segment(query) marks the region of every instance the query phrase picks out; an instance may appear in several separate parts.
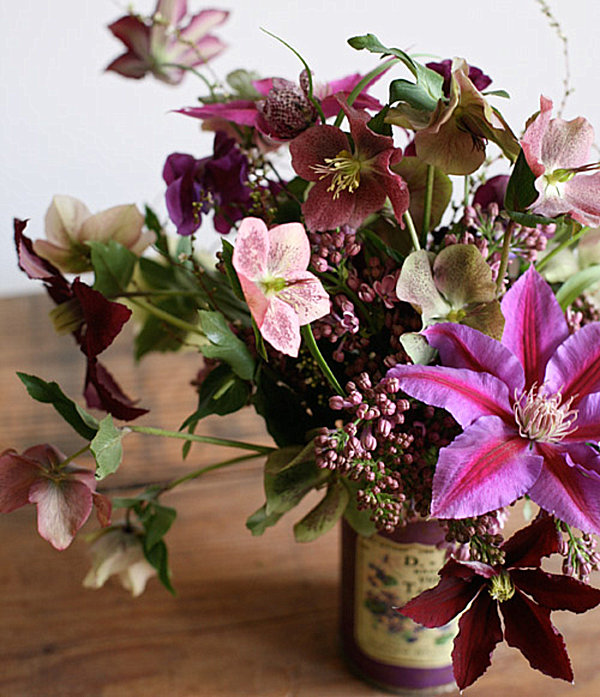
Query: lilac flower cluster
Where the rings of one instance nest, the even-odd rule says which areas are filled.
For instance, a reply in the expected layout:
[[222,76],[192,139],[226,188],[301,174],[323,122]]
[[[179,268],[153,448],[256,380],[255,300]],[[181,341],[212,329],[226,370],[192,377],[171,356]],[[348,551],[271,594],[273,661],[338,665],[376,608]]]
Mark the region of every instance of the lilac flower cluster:
[[354,229],[344,224],[339,230],[325,233],[315,232],[308,233],[312,249],[311,264],[316,271],[320,273],[324,273],[338,268],[343,261],[358,254],[361,250],[362,246],[357,237]]
[[451,550],[453,557],[464,561],[479,561],[493,565],[503,563],[503,554],[500,548],[503,542],[502,530],[508,514],[504,508],[486,514],[471,518],[440,521],[446,532],[444,544]]
[[600,568],[600,555],[596,551],[597,541],[591,534],[583,533],[579,536],[574,535],[572,530],[564,524],[561,524],[563,531],[567,533],[567,538],[562,538],[560,544],[559,553],[564,557],[562,567],[563,574],[568,575],[583,581],[588,581],[592,571],[598,571]]

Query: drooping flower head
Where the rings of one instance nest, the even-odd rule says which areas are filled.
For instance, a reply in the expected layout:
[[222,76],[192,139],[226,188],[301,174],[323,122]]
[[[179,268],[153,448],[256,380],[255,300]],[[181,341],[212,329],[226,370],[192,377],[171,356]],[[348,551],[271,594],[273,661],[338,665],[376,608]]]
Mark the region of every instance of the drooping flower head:
[[409,204],[408,188],[400,176],[391,171],[390,166],[401,159],[402,151],[394,146],[392,138],[374,133],[367,125],[370,118],[366,112],[357,110],[340,100],[349,122],[352,142],[341,129],[327,124],[314,126],[296,137],[290,145],[293,167],[297,174],[308,181],[314,183],[302,208],[308,229],[319,231],[332,230],[345,224],[358,229],[367,216],[381,209],[389,197],[396,218],[400,224]]
[[[532,667],[552,677],[572,681],[573,675],[563,638],[550,621],[550,613],[554,610],[566,610],[577,613],[584,612],[600,604],[600,591],[572,578],[548,573],[540,568],[542,558],[558,552],[560,538],[552,517],[543,517],[516,533],[501,548],[505,555],[504,565],[493,566],[480,562],[450,560],[440,571],[441,580],[435,588],[425,591],[402,607],[400,612],[426,627],[442,627],[462,612],[452,655],[454,673],[457,684],[461,690],[472,684],[489,667],[495,646],[504,638],[508,644],[520,650]],[[501,625],[498,609],[504,619],[504,630]]]
[[100,524],[106,525],[110,524],[111,505],[110,500],[96,492],[96,481],[93,471],[64,463],[66,457],[51,445],[44,444],[31,447],[20,454],[13,450],[7,450],[0,454],[0,512],[8,513],[28,503],[37,504],[37,518],[39,534],[57,549],[62,550],[69,546],[77,532],[86,521],[95,504]]
[[515,283],[501,301],[506,322],[501,343],[469,327],[456,324],[438,324],[424,331],[428,341],[438,351],[442,366],[395,366],[387,374],[398,379],[402,390],[427,404],[444,408],[452,414],[465,431],[440,452],[434,478],[431,515],[442,518],[466,518],[502,508],[526,494],[543,509],[572,525],[588,532],[600,532],[600,459],[590,444],[600,441],[600,323],[591,323],[570,336],[565,317],[550,287],[532,267]]
[[329,296],[316,276],[307,270],[310,260],[310,244],[304,227],[298,223],[288,223],[268,229],[264,222],[257,218],[245,218],[240,225],[234,248],[233,263],[253,318],[263,338],[277,350],[287,355],[297,357],[301,341],[300,327],[328,314],[330,310]]
[[599,163],[590,163],[590,153],[594,140],[594,129],[585,118],[579,117],[569,121],[551,117],[553,102],[541,95],[540,102],[540,112],[527,128],[521,142],[522,149],[530,169],[536,177],[535,184],[539,196],[530,209],[534,213],[550,217],[567,213],[581,224],[596,227],[600,226],[600,172],[588,173],[600,167]]
[[226,45],[209,31],[223,23],[230,14],[226,11],[211,9],[202,11],[190,17],[189,22],[184,27],[182,24],[187,13],[187,0],[158,0],[154,13],[146,20],[134,14],[128,14],[109,25],[109,29],[115,37],[122,41],[127,50],[108,65],[106,70],[116,72],[125,77],[139,79],[150,73],[159,80],[174,85],[182,81],[186,68],[192,68],[203,65],[223,51]]

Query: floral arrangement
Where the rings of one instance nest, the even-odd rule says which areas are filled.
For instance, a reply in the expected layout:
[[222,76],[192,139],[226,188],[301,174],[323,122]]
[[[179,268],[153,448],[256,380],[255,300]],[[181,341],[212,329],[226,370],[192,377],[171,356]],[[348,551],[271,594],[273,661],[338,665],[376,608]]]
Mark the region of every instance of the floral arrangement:
[[[0,454],[0,511],[7,513],[28,503],[37,505],[38,533],[57,549],[65,549],[95,509],[101,528],[90,537],[93,566],[83,584],[98,589],[113,573],[137,596],[154,574],[172,591],[165,535],[177,515],[160,496],[208,470],[265,455],[265,505],[248,517],[248,530],[259,536],[316,488],[323,499],[293,527],[297,541],[307,542],[330,530],[342,516],[362,536],[395,529],[420,518],[436,518],[444,532],[448,553],[439,584],[401,607],[402,614],[433,628],[462,613],[452,659],[458,687],[470,686],[488,667],[495,645],[504,639],[547,676],[573,680],[564,641],[550,621],[551,610],[583,612],[600,603],[600,592],[585,582],[600,562],[593,537],[600,529],[600,306],[592,291],[599,280],[600,174],[590,155],[594,132],[585,118],[562,119],[545,96],[521,133],[511,130],[495,104],[507,94],[488,90],[492,79],[460,58],[422,64],[402,50],[385,46],[372,34],[350,38],[350,47],[374,54],[374,70],[326,82],[305,63],[297,81],[237,70],[222,81],[204,74],[207,62],[226,47],[212,32],[227,20],[227,12],[209,9],[188,17],[186,0],[160,0],[150,18],[130,13],[108,27],[127,49],[106,68],[128,78],[152,77],[174,86],[190,74],[201,77],[206,93],[197,105],[178,109],[214,134],[214,151],[198,160],[194,154],[172,153],[163,165],[167,222],[149,208],[122,205],[93,214],[76,197],[55,196],[45,218],[46,239],[30,240],[24,220],[13,223],[20,269],[42,283],[57,306],[50,315],[56,331],[73,336],[87,363],[83,408],[53,383],[32,375],[18,374],[32,398],[52,405],[85,441],[78,452],[66,456],[49,443]],[[135,357],[192,347],[204,357],[190,383],[198,394],[198,407],[175,432],[132,423],[147,410],[127,396],[98,358],[130,320],[136,324]],[[194,442],[239,447],[244,454],[122,499],[104,496],[101,483],[121,466],[124,436],[131,432],[183,439],[185,458]],[[269,447],[197,434],[204,416],[228,414],[249,406],[262,416],[275,445]],[[530,509],[530,523],[506,541],[501,530],[512,505],[523,498]],[[200,254],[208,216],[223,242],[215,260]],[[547,573],[541,561],[550,555],[563,556],[562,574]],[[489,167],[495,145],[507,173],[490,176]],[[375,82],[389,80],[385,104],[370,93]],[[91,452],[96,470],[77,466],[77,459]]]

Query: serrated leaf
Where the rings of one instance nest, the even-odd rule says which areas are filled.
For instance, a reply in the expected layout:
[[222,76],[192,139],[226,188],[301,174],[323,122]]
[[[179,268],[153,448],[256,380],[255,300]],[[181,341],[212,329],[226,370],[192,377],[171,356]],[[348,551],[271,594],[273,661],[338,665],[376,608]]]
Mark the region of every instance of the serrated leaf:
[[210,343],[200,345],[199,349],[205,357],[221,360],[228,363],[236,374],[244,380],[251,380],[254,374],[255,362],[246,345],[229,328],[221,312],[199,310],[200,328]]
[[359,510],[357,507],[357,493],[364,485],[360,482],[355,482],[344,477],[341,480],[348,491],[349,495],[348,503],[344,513],[344,517],[351,527],[361,536],[369,537],[377,532],[377,528],[371,518],[372,513],[370,509]]
[[266,509],[266,503],[246,519],[246,527],[249,529],[253,536],[259,536],[263,534],[267,528],[275,525],[282,516],[280,513],[275,513],[267,514]]
[[169,566],[168,565],[168,551],[165,543],[162,540],[149,549],[144,546],[144,553],[147,560],[157,571],[159,579],[168,591],[175,595],[175,591],[171,583]]
[[132,277],[137,260],[137,256],[124,246],[113,240],[110,240],[106,243],[91,241],[85,243],[91,248],[91,261],[95,275],[93,288],[108,297],[118,296],[126,289]]
[[600,282],[600,265],[592,265],[578,272],[569,278],[560,288],[556,294],[556,297],[563,311],[569,306],[587,289]]
[[88,441],[93,439],[98,429],[97,420],[64,394],[57,382],[47,382],[38,377],[17,371],[17,376],[22,381],[31,397],[39,402],[52,404],[55,409],[74,429],[81,436]]
[[296,542],[311,542],[332,529],[344,512],[349,501],[349,493],[342,481],[338,480],[329,485],[324,498],[304,518],[294,525],[294,534]]
[[123,451],[122,444],[123,430],[115,427],[112,417],[109,413],[105,418],[100,421],[98,430],[90,445],[90,448],[96,460],[96,469],[95,476],[98,481],[113,473],[118,469],[121,463]]

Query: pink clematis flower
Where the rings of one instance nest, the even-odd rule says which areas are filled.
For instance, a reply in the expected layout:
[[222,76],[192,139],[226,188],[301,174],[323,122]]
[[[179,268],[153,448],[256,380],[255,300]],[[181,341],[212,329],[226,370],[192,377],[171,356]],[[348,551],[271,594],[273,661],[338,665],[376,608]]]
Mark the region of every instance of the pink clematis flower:
[[366,112],[356,110],[340,100],[340,104],[348,117],[352,140],[339,128],[329,125],[317,125],[305,131],[293,140],[290,145],[293,168],[300,177],[314,183],[302,208],[307,226],[310,230],[326,231],[345,225],[356,228],[362,224],[367,216],[381,209],[389,197],[397,220],[402,224],[402,216],[408,210],[409,202],[408,187],[400,176],[391,171],[390,166],[402,159],[402,150],[394,147],[392,138],[374,133],[367,125],[370,118]]
[[[506,558],[503,565],[493,566],[480,562],[466,562],[452,559],[439,571],[441,579],[437,586],[422,593],[399,609],[402,614],[427,627],[443,626],[462,612],[452,655],[454,674],[458,687],[462,690],[470,685],[485,672],[491,661],[491,655],[498,643],[504,638],[508,644],[520,650],[532,667],[552,677],[572,681],[573,673],[563,639],[550,620],[551,611],[560,609],[582,614],[600,603],[600,591],[572,578],[548,573],[540,568],[542,558],[558,552],[561,540],[552,517],[543,517],[519,531],[501,546]],[[498,609],[505,623],[502,629]]]
[[434,477],[431,515],[442,518],[465,518],[503,507],[526,494],[543,509],[584,531],[600,532],[600,458],[590,444],[600,441],[600,323],[591,323],[570,336],[564,315],[550,288],[537,272],[530,268],[503,297],[502,308],[506,321],[501,343],[467,326],[456,324],[437,324],[423,332],[431,345],[438,350],[442,366],[405,365],[392,368],[387,374],[399,379],[403,391],[424,402],[448,410],[465,430],[448,447],[441,449]]
[[262,220],[255,218],[245,218],[241,223],[237,236],[232,260],[253,318],[263,338],[277,350],[287,355],[297,357],[301,341],[300,326],[308,324],[328,314],[330,310],[329,296],[316,276],[307,271],[311,253],[309,241],[304,227],[298,223],[288,223],[268,229]]
[[20,456],[15,450],[7,450],[0,454],[0,512],[8,513],[28,503],[37,504],[37,518],[39,534],[57,549],[62,550],[69,546],[77,532],[87,520],[95,504],[99,522],[104,526],[110,525],[111,504],[108,498],[96,492],[95,474],[90,470],[63,464],[66,457],[51,445],[44,444],[28,448]]
[[540,99],[540,112],[527,128],[521,142],[526,161],[536,178],[535,183],[539,196],[530,209],[531,212],[545,216],[552,217],[567,213],[581,224],[596,227],[600,226],[600,172],[586,174],[591,170],[598,170],[598,163],[590,164],[590,151],[594,141],[594,129],[585,118],[579,117],[569,121],[551,117],[553,102],[542,95]]
[[155,11],[147,22],[133,14],[125,15],[110,25],[108,30],[126,46],[126,52],[110,63],[105,70],[116,72],[128,78],[139,79],[150,73],[163,82],[175,85],[182,81],[186,68],[193,68],[204,64],[224,50],[225,44],[219,39],[209,33],[214,27],[223,23],[230,14],[225,11],[212,9],[203,11],[192,16],[185,27],[180,26],[187,13],[187,0],[158,0]]

